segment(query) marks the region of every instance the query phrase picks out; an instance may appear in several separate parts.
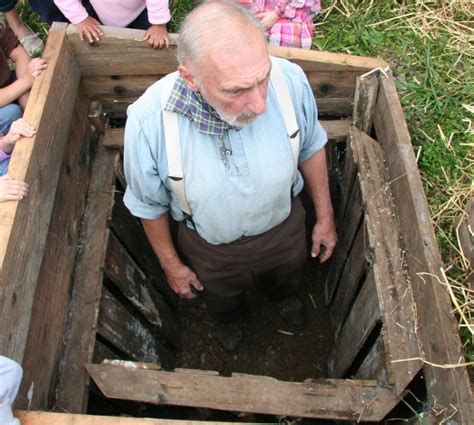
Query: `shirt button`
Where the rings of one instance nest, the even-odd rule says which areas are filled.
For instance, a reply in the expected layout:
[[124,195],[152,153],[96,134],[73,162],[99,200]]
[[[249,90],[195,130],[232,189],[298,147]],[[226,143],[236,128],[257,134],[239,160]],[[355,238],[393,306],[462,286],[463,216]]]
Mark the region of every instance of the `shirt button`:
[[232,153],[233,152],[229,150],[225,150],[225,154],[226,156],[230,156]]

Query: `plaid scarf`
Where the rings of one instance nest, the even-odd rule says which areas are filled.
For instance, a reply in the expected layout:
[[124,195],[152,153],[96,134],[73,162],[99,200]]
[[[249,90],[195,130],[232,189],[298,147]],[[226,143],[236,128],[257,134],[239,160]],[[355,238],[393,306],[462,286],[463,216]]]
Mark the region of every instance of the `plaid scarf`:
[[196,124],[198,131],[205,134],[218,136],[222,136],[225,131],[233,127],[221,120],[215,109],[210,106],[204,99],[201,94],[190,89],[182,77],[178,75],[169,98],[164,108],[166,111],[181,114]]

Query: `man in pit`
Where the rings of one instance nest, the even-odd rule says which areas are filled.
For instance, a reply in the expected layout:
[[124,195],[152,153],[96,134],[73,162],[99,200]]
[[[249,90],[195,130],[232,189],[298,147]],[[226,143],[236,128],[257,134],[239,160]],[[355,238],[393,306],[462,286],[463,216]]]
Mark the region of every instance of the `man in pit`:
[[[312,231],[311,255],[324,263],[332,254],[337,240],[329,191],[325,151],[326,134],[317,119],[317,109],[310,85],[300,67],[285,60],[270,57],[263,31],[258,22],[241,7],[226,2],[203,3],[192,11],[183,22],[178,41],[178,70],[155,83],[129,108],[125,134],[124,168],[128,186],[123,200],[132,214],[139,217],[171,287],[181,298],[190,299],[201,293],[216,324],[214,333],[226,352],[235,352],[242,338],[242,329],[247,293],[254,287],[261,288],[291,329],[302,329],[306,323],[304,307],[297,295],[307,254],[305,230],[305,212],[299,197],[304,181],[315,208],[316,222]],[[178,244],[184,258],[178,254],[170,233],[170,216],[179,223]]]

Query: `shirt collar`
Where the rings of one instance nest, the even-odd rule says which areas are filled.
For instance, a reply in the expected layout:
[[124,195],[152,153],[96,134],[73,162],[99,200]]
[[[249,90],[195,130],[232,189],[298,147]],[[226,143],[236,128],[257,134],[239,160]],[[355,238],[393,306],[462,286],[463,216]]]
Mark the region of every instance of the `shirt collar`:
[[178,75],[168,100],[164,108],[165,111],[177,113],[184,116],[195,123],[199,132],[206,134],[218,136],[222,136],[226,130],[234,128],[234,127],[223,121],[219,116],[213,107],[210,106],[204,99],[201,94],[195,91],[191,90],[182,77]]

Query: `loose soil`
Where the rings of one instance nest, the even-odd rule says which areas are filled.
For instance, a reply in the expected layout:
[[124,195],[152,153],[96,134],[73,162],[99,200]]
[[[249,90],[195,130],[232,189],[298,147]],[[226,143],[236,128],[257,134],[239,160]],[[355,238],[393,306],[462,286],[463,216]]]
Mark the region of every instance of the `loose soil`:
[[248,294],[247,315],[244,324],[244,335],[242,343],[236,353],[231,355],[224,352],[213,335],[213,323],[201,298],[190,301],[182,301],[179,306],[179,313],[182,322],[183,350],[177,355],[177,367],[190,369],[213,370],[225,376],[230,376],[233,372],[270,376],[280,380],[301,382],[307,379],[326,377],[326,365],[332,346],[332,335],[327,310],[324,304],[324,279],[327,267],[320,266],[318,260],[309,260],[306,265],[303,284],[299,294],[305,306],[308,322],[304,330],[297,332],[291,330],[285,324],[272,304],[257,290]]

